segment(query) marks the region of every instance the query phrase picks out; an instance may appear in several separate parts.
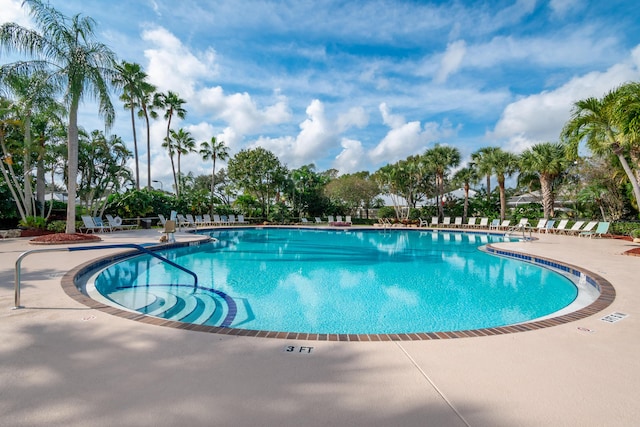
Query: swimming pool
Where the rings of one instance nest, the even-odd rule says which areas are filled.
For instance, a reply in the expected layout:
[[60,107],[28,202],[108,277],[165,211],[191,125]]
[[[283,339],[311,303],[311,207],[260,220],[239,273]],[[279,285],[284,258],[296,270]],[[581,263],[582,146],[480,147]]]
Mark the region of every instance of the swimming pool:
[[106,298],[119,305],[149,315],[191,323],[244,329],[329,334],[378,334],[453,331],[496,327],[524,322],[554,313],[570,304],[577,297],[577,288],[569,279],[546,268],[512,259],[491,255],[477,249],[481,245],[506,240],[502,235],[440,231],[400,230],[350,230],[268,229],[251,229],[220,230],[209,233],[216,241],[208,244],[165,251],[164,256],[197,273],[200,282],[196,288],[187,274],[149,257],[138,256],[107,267],[95,277],[95,288]]

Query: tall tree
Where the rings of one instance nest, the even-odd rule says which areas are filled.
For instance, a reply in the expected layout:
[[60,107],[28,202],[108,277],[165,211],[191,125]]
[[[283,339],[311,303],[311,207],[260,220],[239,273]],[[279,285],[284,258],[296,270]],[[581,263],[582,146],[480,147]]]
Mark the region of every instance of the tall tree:
[[[567,152],[570,158],[574,159],[578,157],[578,149],[581,142],[585,141],[588,148],[595,154],[599,156],[606,156],[611,153],[617,157],[631,184],[636,204],[640,208],[640,183],[627,159],[631,151],[638,149],[637,128],[640,123],[634,118],[633,99],[628,97],[627,88],[623,87],[612,90],[600,99],[592,97],[575,102],[571,117],[562,130],[561,137],[567,144]],[[628,115],[623,113],[626,102]]]
[[[44,118],[44,113],[53,115],[61,110],[60,104],[56,102],[54,97],[56,89],[50,82],[46,73],[39,70],[30,75],[18,74],[8,74],[3,81],[4,85],[13,96],[13,106],[21,121],[24,138],[22,151],[24,176],[23,189],[24,211],[27,216],[35,215],[35,200],[33,196],[33,171],[32,159],[33,153],[38,154],[40,151],[34,141],[33,134],[33,122]],[[44,197],[39,201],[44,202]]]
[[140,117],[144,117],[145,121],[147,153],[147,188],[151,189],[152,178],[151,175],[151,155],[150,132],[150,117],[154,119],[158,117],[153,100],[156,88],[155,86],[144,81],[140,88],[138,95],[139,108],[138,115]]
[[447,175],[452,167],[456,167],[460,162],[460,153],[458,149],[454,147],[446,146],[437,144],[432,148],[427,150],[423,155],[424,162],[434,171],[436,180],[437,200],[439,217],[442,219],[444,215],[444,203],[443,201],[445,176]]
[[177,156],[177,174],[178,178],[177,187],[177,194],[179,197],[182,186],[181,161],[181,157],[195,151],[196,142],[191,133],[183,128],[180,128],[177,132],[173,130],[170,131],[170,138],[173,142],[173,147],[174,151]]
[[213,165],[212,169],[211,190],[211,213],[213,213],[214,207],[215,174],[216,168],[216,159],[225,160],[229,159],[229,148],[225,145],[224,141],[218,141],[216,137],[212,135],[210,141],[205,141],[201,143],[201,147],[199,152],[204,161],[212,160]]
[[[164,118],[167,122],[165,141],[165,143],[168,143],[170,139],[171,122],[174,115],[181,119],[185,119],[187,111],[182,107],[186,102],[185,100],[180,98],[178,94],[169,90],[167,93],[155,93],[153,100],[153,107],[164,111]],[[177,179],[174,171],[174,179],[177,189]],[[173,165],[173,159],[172,161],[172,167]]]
[[468,215],[469,197],[469,193],[471,185],[477,183],[479,178],[476,168],[469,166],[461,169],[456,172],[453,178],[454,182],[462,186],[464,191],[465,196],[463,208],[463,221],[466,222]]
[[64,99],[69,111],[68,122],[68,175],[67,186],[68,196],[66,233],[74,233],[76,215],[75,208],[78,168],[78,109],[81,101],[88,93],[99,102],[99,112],[104,117],[106,128],[110,127],[115,117],[115,112],[109,96],[109,82],[113,81],[114,73],[115,55],[107,46],[97,41],[95,37],[93,19],[78,14],[68,18],[42,0],[24,0],[22,5],[27,5],[36,26],[40,31],[28,29],[14,23],[5,23],[0,28],[0,43],[5,50],[28,55],[34,59],[3,65],[0,69],[0,74],[31,74],[37,70],[45,70],[54,82],[58,83],[64,94]]
[[496,176],[499,189],[500,201],[500,219],[504,220],[506,216],[506,205],[505,182],[506,178],[512,175],[518,171],[518,157],[514,154],[500,149],[496,149],[489,155],[488,160]]
[[287,171],[276,156],[271,152],[259,146],[258,148],[242,150],[229,160],[228,165],[228,173],[229,177],[237,187],[241,189],[247,194],[254,195],[260,203],[262,210],[262,214],[268,216],[270,207],[271,200],[275,199],[279,189],[284,183]]
[[539,178],[543,204],[544,219],[548,219],[554,215],[554,210],[553,206],[555,201],[554,186],[554,180],[566,171],[569,161],[565,155],[566,149],[564,145],[560,143],[555,143],[547,142],[535,145],[523,152],[520,156],[519,162],[521,171],[535,174]]
[[486,178],[487,202],[490,202],[491,188],[491,177],[494,171],[492,162],[491,157],[494,152],[500,148],[497,147],[485,147],[478,150],[471,155],[472,163],[472,167],[476,168],[478,174],[485,176]]

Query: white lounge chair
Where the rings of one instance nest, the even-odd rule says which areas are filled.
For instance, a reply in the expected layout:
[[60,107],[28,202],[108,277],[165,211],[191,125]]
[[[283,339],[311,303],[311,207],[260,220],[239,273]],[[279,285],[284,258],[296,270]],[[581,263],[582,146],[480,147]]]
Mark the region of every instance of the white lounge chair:
[[500,221],[499,219],[495,219],[493,220],[492,221],[490,225],[489,223],[489,228],[490,230],[494,229],[497,230],[500,225]]
[[476,227],[476,217],[469,217],[466,226],[470,228],[472,228]]
[[[164,228],[164,226],[166,222],[166,218],[162,214],[158,214],[158,217],[160,221],[160,223]],[[108,219],[108,216],[107,217]]]
[[118,216],[114,217],[112,215],[108,214],[104,216],[106,217],[110,227],[111,227],[111,230],[119,230],[132,229],[137,228],[137,224],[123,224],[122,220],[123,219]]
[[89,233],[102,232],[106,231],[104,226],[95,224],[94,218],[88,215],[84,215],[82,216],[81,216],[83,223],[83,227],[81,227],[81,230],[84,230],[87,234]]
[[574,235],[578,234],[585,223],[585,221],[576,221],[572,226],[570,229],[564,231],[565,234],[569,234]]
[[463,218],[461,217],[456,217],[454,221],[454,226],[457,228],[461,228],[463,223]]
[[194,218],[192,214],[186,214],[185,216],[187,223],[187,225],[188,227],[197,228],[197,225]]
[[330,224],[334,222],[335,222],[334,219],[335,218],[331,215],[329,215],[328,218],[328,223]]
[[429,223],[428,221],[421,218],[419,218],[419,227],[426,227],[430,224]]
[[556,234],[558,234],[562,233],[566,231],[566,225],[567,225],[569,220],[568,219],[564,219],[560,221],[557,227],[556,227],[549,231],[551,231]]
[[237,223],[243,225],[249,223],[245,220],[244,215],[240,214],[239,214],[237,218]]
[[345,223],[349,224],[350,226],[352,223],[352,217],[349,215],[348,214],[345,218]]
[[592,234],[592,230],[598,225],[598,221],[591,221],[582,229],[578,235],[580,237],[590,236]]
[[443,220],[442,226],[445,227],[450,227],[451,225],[451,218],[449,217],[444,217]]
[[236,225],[236,219],[235,214],[229,214],[228,221],[229,225]]
[[507,230],[509,228],[511,221],[512,220],[504,220],[500,223],[499,228],[499,229],[503,230]]
[[545,228],[547,220],[545,219],[539,219],[539,220],[536,226],[532,228],[534,229],[533,230],[540,232],[542,232]]
[[439,217],[437,216],[433,216],[429,225],[433,227],[438,227],[439,225]]
[[480,223],[476,226],[479,228],[488,228],[488,217],[483,217],[480,219]]
[[322,224],[322,221],[320,217],[315,217],[315,223],[318,224]]

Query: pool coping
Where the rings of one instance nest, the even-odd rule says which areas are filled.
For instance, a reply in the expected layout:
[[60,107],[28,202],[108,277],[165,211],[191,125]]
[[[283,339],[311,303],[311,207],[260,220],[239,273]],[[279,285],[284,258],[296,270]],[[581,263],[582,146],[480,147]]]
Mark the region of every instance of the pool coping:
[[[61,280],[62,289],[69,297],[86,306],[115,316],[147,324],[193,331],[227,335],[292,340],[362,342],[407,341],[418,341],[467,338],[510,334],[538,330],[577,321],[591,316],[603,310],[612,304],[616,296],[616,292],[612,284],[601,276],[581,267],[544,257],[517,251],[498,248],[488,243],[485,247],[487,252],[500,256],[504,256],[539,265],[546,268],[556,269],[585,280],[600,293],[598,298],[589,305],[572,312],[553,317],[516,324],[496,327],[466,330],[433,332],[370,334],[325,334],[271,331],[200,325],[159,318],[123,309],[96,301],[81,291],[82,286],[78,286],[78,279],[103,266],[139,254],[139,252],[128,250],[92,260],[78,266],[66,273]],[[207,243],[211,240],[203,240],[150,246],[146,248],[153,251],[193,246]]]

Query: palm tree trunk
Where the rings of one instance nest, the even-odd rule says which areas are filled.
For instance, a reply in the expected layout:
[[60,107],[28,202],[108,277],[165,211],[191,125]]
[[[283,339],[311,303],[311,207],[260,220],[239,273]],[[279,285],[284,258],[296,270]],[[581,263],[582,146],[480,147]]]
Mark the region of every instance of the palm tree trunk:
[[544,219],[549,219],[551,214],[552,206],[552,194],[551,183],[549,179],[541,174],[540,179],[542,198],[543,205]]
[[504,221],[506,216],[506,207],[505,184],[505,180],[504,176],[499,176],[498,179],[499,190],[500,200],[500,217],[501,221]]
[[66,233],[74,234],[76,230],[75,226],[76,214],[75,204],[77,189],[77,185],[76,181],[78,173],[78,132],[77,119],[79,100],[75,97],[71,103],[69,111],[68,138],[68,151],[67,166],[68,170],[67,185],[68,196],[67,205]]
[[465,184],[464,187],[465,197],[463,209],[463,220],[465,223],[468,215],[469,193],[470,188],[469,184]]
[[214,200],[215,180],[215,175],[216,157],[214,153],[212,157],[213,161],[212,175],[211,186],[211,214],[213,214],[214,208]]
[[134,109],[132,101],[131,103],[130,111],[132,126],[133,139],[134,147],[135,169],[136,177],[136,190],[140,190],[139,167],[139,159],[137,141],[137,137],[135,124]]
[[40,215],[43,217],[48,217],[48,215],[45,215],[45,172],[44,160],[45,150],[45,140],[44,136],[40,135],[38,139],[38,150],[36,180],[36,198],[40,206]]
[[148,182],[147,186],[150,190],[152,188],[151,183],[152,183],[151,174],[151,162],[150,157],[151,159],[150,146],[150,134],[149,117],[147,112],[145,108],[144,112],[146,124],[147,144],[147,168]]
[[629,165],[623,153],[616,150],[615,152],[621,164],[631,183],[638,208],[640,209],[640,186],[634,175],[634,174]]

